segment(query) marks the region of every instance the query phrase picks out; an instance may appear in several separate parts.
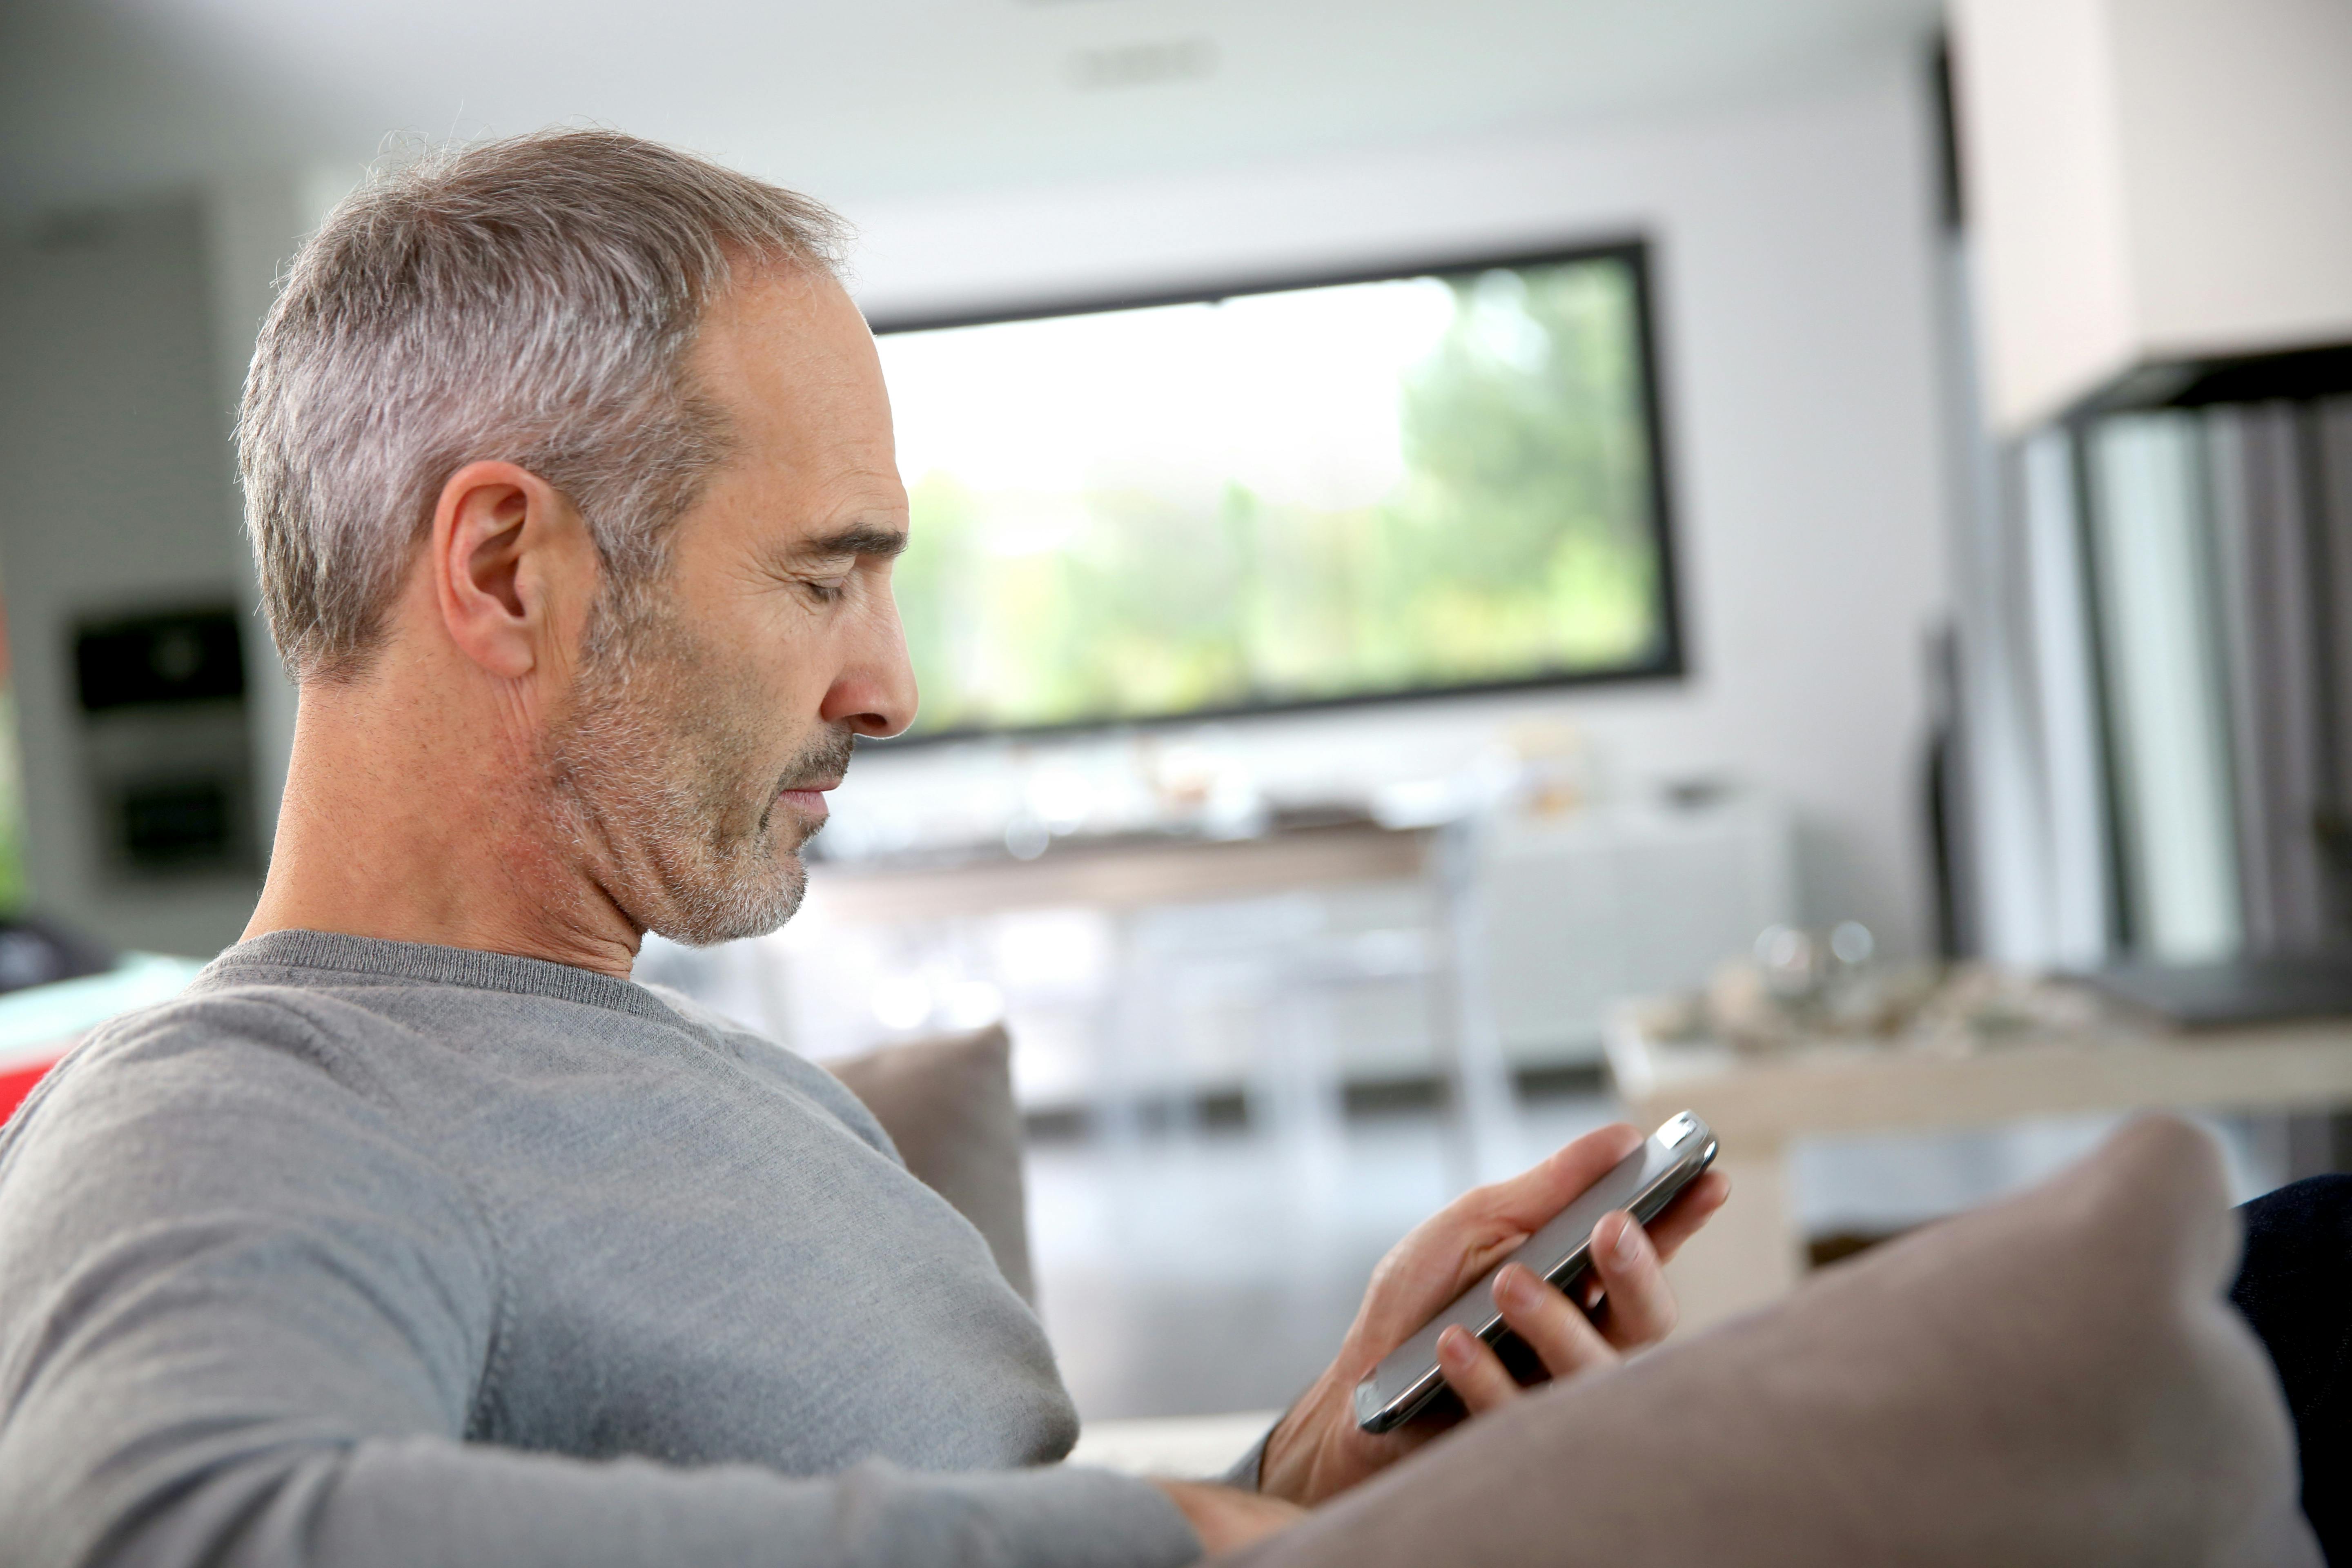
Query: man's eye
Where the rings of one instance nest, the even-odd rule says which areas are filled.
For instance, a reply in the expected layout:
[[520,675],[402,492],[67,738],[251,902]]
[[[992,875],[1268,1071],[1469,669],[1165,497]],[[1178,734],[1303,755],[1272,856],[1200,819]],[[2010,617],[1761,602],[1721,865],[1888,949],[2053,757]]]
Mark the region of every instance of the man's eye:
[[841,579],[812,579],[804,580],[809,592],[819,603],[831,603],[842,597],[846,586],[846,578]]

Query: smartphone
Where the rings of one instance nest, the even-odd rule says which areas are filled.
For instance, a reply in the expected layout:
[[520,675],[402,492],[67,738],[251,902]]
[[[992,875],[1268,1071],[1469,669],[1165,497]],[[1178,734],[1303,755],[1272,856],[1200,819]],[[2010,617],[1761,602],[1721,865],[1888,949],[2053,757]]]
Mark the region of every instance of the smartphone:
[[1355,1412],[1360,1427],[1377,1434],[1395,1427],[1427,1407],[1445,1387],[1436,1359],[1436,1342],[1445,1327],[1457,1324],[1491,1345],[1516,1344],[1493,1300],[1492,1288],[1503,1267],[1517,1261],[1564,1291],[1572,1291],[1590,1267],[1591,1232],[1602,1216],[1622,1208],[1644,1225],[1656,1216],[1688,1183],[1713,1163],[1718,1145],[1710,1129],[1688,1110],[1676,1115],[1377,1365],[1354,1391]]

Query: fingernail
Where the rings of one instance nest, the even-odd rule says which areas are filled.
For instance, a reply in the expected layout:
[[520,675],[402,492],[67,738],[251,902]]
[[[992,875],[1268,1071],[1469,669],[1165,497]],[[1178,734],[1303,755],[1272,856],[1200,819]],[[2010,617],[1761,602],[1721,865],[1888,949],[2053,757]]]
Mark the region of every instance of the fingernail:
[[1498,1275],[1494,1289],[1496,1299],[1514,1304],[1522,1304],[1528,1299],[1528,1289],[1533,1278],[1530,1271],[1521,1265],[1512,1264],[1505,1267]]
[[1638,1226],[1628,1215],[1622,1223],[1620,1233],[1613,1248],[1614,1257],[1620,1264],[1630,1265],[1638,1259],[1641,1248],[1640,1230]]
[[1462,1363],[1468,1355],[1469,1336],[1466,1331],[1457,1325],[1450,1326],[1442,1332],[1437,1344],[1437,1352],[1441,1361]]

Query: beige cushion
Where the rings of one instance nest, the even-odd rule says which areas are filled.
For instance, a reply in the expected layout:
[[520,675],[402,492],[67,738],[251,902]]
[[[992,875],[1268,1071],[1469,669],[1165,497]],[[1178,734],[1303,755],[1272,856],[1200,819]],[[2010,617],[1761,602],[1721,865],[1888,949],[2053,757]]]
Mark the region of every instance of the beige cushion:
[[982,1234],[1006,1279],[1025,1300],[1034,1300],[1026,1227],[1020,1121],[1011,1089],[1008,1036],[1000,1025],[972,1032],[902,1043],[824,1063],[865,1103],[887,1131],[911,1173],[939,1193]]
[[2088,1161],[2030,1194],[1932,1227],[1822,1274],[1780,1305],[1602,1374],[1530,1396],[1499,1415],[1468,1424],[1291,1531],[1243,1555],[1267,1568],[1456,1568],[1552,1562],[1619,1565],[2038,1564],[2315,1564],[2320,1560],[2298,1512],[2292,1434],[2268,1360],[2222,1297],[2238,1246],[2212,1141],[2178,1120],[2147,1119],[2128,1126]]

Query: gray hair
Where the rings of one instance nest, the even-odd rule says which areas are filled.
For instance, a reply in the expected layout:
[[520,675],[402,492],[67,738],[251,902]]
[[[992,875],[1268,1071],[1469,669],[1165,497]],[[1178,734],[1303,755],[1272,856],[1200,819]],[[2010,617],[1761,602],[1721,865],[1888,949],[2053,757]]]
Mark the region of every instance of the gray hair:
[[336,208],[296,257],[263,327],[245,386],[236,439],[247,521],[272,636],[295,679],[348,679],[365,671],[447,477],[472,460],[509,460],[541,476],[581,510],[612,584],[625,586],[659,574],[670,530],[730,447],[725,413],[695,386],[685,363],[706,308],[727,289],[733,265],[785,263],[838,273],[846,232],[835,216],[811,200],[667,147],[606,131],[561,131],[443,150],[375,175]]

